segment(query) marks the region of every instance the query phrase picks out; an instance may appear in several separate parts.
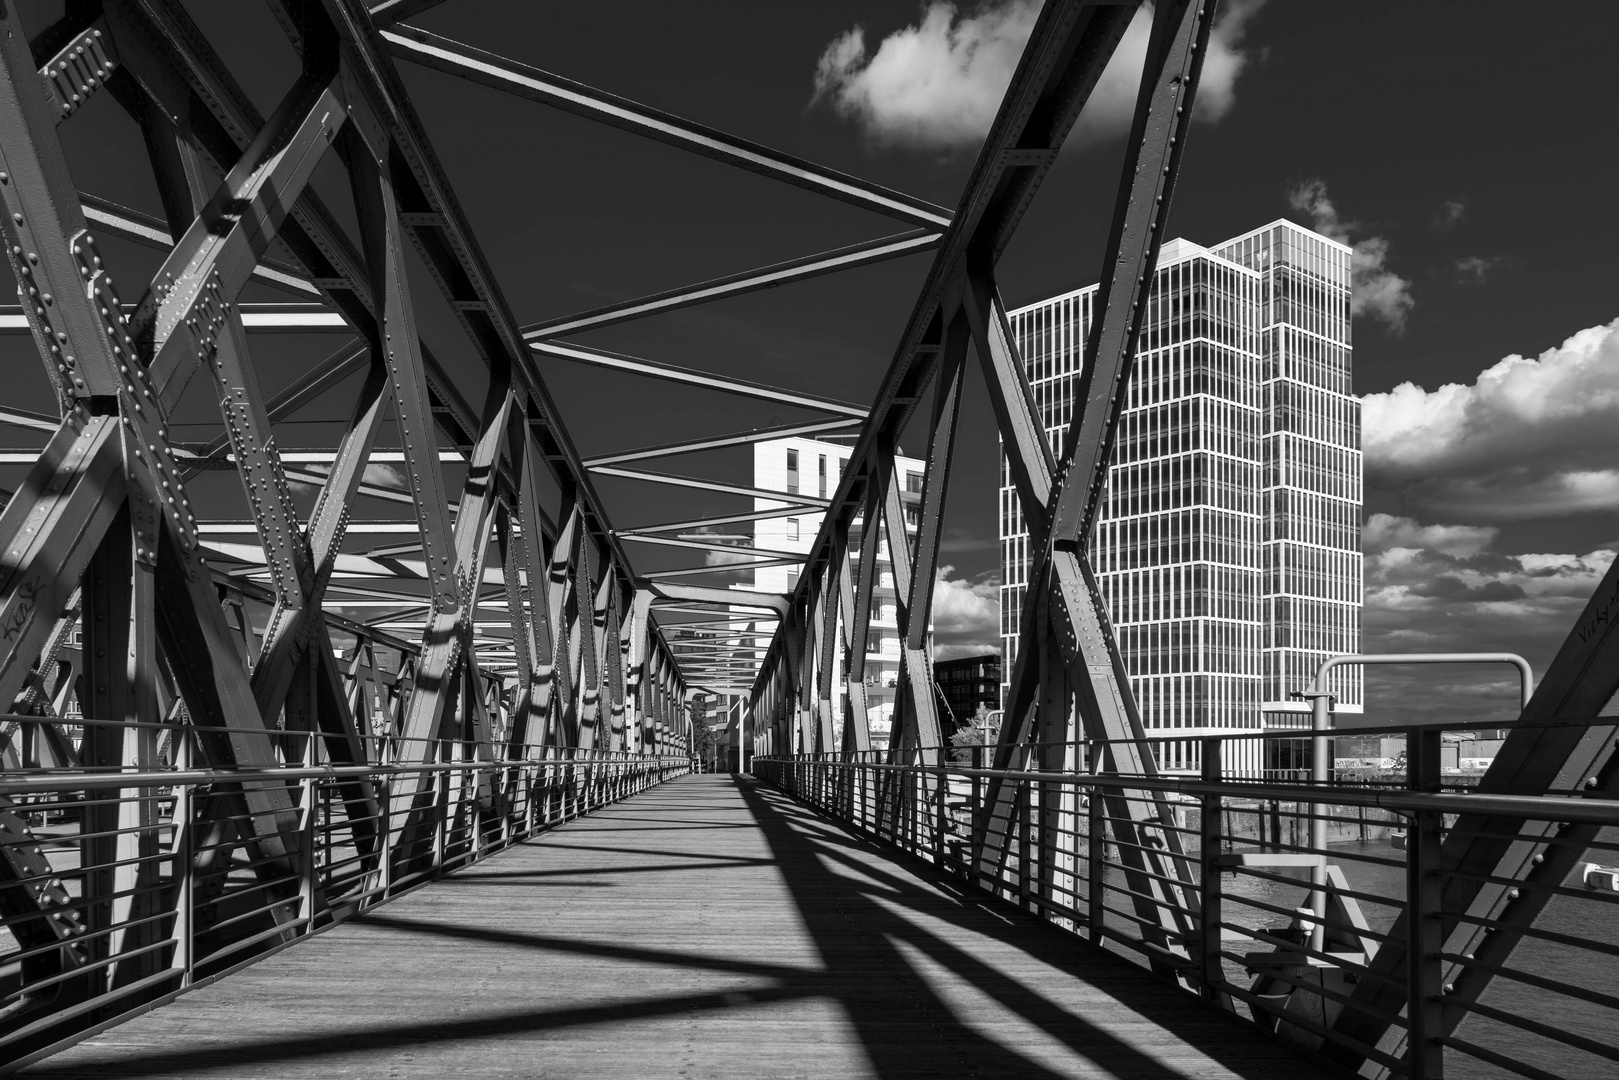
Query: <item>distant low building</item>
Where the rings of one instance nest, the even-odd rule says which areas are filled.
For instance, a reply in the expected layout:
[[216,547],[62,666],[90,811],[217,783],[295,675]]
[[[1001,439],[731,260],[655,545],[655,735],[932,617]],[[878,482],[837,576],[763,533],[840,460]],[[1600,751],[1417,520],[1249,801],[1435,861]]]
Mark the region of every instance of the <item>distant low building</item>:
[[934,679],[940,695],[948,710],[948,718],[941,716],[941,722],[953,721],[957,728],[967,724],[981,705],[991,710],[1000,709],[1001,659],[999,652],[935,662],[933,666]]
[[[1340,773],[1351,770],[1383,771],[1403,768],[1407,744],[1405,736],[1366,736],[1340,735],[1335,738],[1335,766]],[[1446,732],[1442,735],[1441,754],[1441,771],[1445,773],[1474,773],[1487,771],[1500,749],[1503,740],[1477,737],[1474,732]]]

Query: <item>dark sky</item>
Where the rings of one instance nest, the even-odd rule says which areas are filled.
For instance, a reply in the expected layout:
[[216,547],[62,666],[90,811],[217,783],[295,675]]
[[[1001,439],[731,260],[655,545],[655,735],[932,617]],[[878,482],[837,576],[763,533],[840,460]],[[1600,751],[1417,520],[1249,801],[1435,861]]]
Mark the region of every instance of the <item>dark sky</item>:
[[[1402,331],[1365,319],[1355,325],[1356,391],[1469,382],[1508,353],[1537,354],[1619,315],[1619,211],[1611,194],[1618,152],[1610,61],[1619,8],[1592,2],[1529,12],[1520,4],[1271,3],[1248,18],[1232,108],[1217,122],[1194,126],[1168,231],[1210,243],[1284,215],[1311,224],[1287,199],[1302,182],[1320,180],[1355,239],[1383,238],[1386,270],[1407,280],[1412,303]],[[405,79],[519,321],[533,321],[904,229],[892,221],[408,65]],[[818,57],[837,36],[863,25],[869,47],[920,18],[916,2],[540,5],[514,0],[453,0],[414,20],[423,27],[954,208],[976,149],[915,149],[882,144],[811,96]],[[925,255],[587,335],[582,342],[866,403],[885,371],[927,265]],[[1118,141],[1102,141],[1062,157],[999,271],[1003,293],[1013,304],[1095,280],[1117,184]],[[800,416],[568,365],[545,368],[585,453]],[[961,581],[982,583],[995,572],[996,438],[980,385],[970,384],[951,500],[946,556]],[[1593,551],[1619,538],[1613,508],[1455,521],[1428,514],[1409,486],[1372,473],[1367,507],[1427,526],[1457,523],[1499,530],[1485,546],[1492,557]],[[158,212],[132,127],[110,102],[98,99],[67,127],[79,186]],[[290,56],[259,4],[190,5],[268,112]],[[607,478],[600,483],[619,526],[741,507]],[[1453,641],[1448,648],[1522,646],[1541,667],[1573,613],[1566,596],[1530,639],[1476,607],[1464,631],[1501,640]],[[1411,619],[1437,639],[1464,633],[1448,608],[1399,606],[1415,595],[1405,586],[1367,620],[1369,648]],[[424,324],[474,394],[479,367],[443,312],[424,302]],[[333,343],[279,337],[264,346],[271,381],[288,377]],[[736,481],[748,477],[744,456],[676,459],[672,469]],[[37,364],[8,339],[5,362],[24,372],[14,402],[39,407]],[[347,215],[339,174],[327,170],[320,188]],[[636,549],[640,570],[672,564],[660,552]],[[36,2],[24,10],[41,22],[55,5]],[[330,429],[309,425],[310,446],[332,437]],[[123,249],[137,279],[147,264]]]

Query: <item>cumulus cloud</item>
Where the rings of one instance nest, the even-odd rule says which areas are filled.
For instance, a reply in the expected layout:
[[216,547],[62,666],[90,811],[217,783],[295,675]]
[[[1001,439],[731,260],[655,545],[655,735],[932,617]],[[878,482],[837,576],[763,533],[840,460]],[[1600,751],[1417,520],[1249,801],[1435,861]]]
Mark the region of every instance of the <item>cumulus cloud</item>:
[[1313,178],[1289,193],[1290,206],[1308,216],[1315,230],[1352,248],[1351,267],[1353,289],[1351,303],[1352,314],[1365,316],[1382,322],[1396,333],[1403,330],[1406,318],[1414,302],[1410,290],[1410,282],[1388,268],[1389,240],[1380,236],[1360,236],[1360,223],[1342,218],[1329,196],[1325,182]]
[[1478,524],[1619,509],[1619,378],[1619,320],[1581,331],[1535,358],[1512,354],[1482,372],[1472,385],[1447,384],[1430,391],[1407,381],[1386,393],[1366,395],[1363,400],[1363,443],[1368,481],[1374,486],[1396,492],[1405,503],[1435,517]]
[[[917,23],[890,34],[869,52],[864,29],[858,25],[828,43],[817,63],[812,104],[824,101],[878,144],[933,150],[969,150],[977,147],[990,128],[1040,10],[1040,0],[1002,0],[964,11],[946,0],[928,0]],[[1089,100],[1069,145],[1079,145],[1126,133],[1131,122],[1150,35],[1151,5],[1139,9]],[[1198,90],[1195,118],[1212,121],[1224,116],[1235,103],[1235,84],[1249,58],[1242,48],[1247,21],[1264,0],[1240,0],[1227,6],[1213,26]]]
[[933,655],[936,662],[990,654],[998,654],[1000,650],[1000,641],[989,641],[939,644],[935,646]]
[[[1379,514],[1369,519],[1365,527],[1366,585],[1363,646],[1370,652],[1506,651],[1522,654],[1543,671],[1616,555],[1605,547],[1583,554],[1545,553],[1503,554],[1492,551],[1495,529],[1439,524],[1422,524],[1413,519]],[[1421,669],[1368,670],[1368,720],[1390,723],[1421,719],[1461,719],[1484,726],[1516,715],[1515,677],[1486,669]]]
[[953,634],[966,633],[996,636],[999,632],[999,584],[993,580],[970,581],[966,579],[953,577],[954,566],[942,565],[937,572],[933,601],[933,625],[936,634]]
[[1499,531],[1495,528],[1460,525],[1420,525],[1410,518],[1378,513],[1368,519],[1363,529],[1362,549],[1369,553],[1385,552],[1395,548],[1430,548],[1452,557],[1466,557],[1479,554],[1493,543]]
[[947,564],[939,567],[935,580],[932,617],[935,659],[947,659],[1000,651],[999,582],[993,573],[981,575],[974,579],[956,575],[955,567]]

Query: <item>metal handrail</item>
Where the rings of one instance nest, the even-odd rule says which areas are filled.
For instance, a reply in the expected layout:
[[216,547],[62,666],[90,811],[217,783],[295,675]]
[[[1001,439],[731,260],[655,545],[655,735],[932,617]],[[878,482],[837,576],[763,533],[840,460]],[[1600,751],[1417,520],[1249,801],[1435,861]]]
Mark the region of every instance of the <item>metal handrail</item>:
[[1177,793],[1192,796],[1227,796],[1375,808],[1403,814],[1434,812],[1448,815],[1479,814],[1542,820],[1574,821],[1602,825],[1619,825],[1619,800],[1580,797],[1492,795],[1473,792],[1445,792],[1431,793],[1359,787],[1286,784],[1262,781],[1181,779],[1161,774],[1099,774],[857,762],[760,755],[755,762],[790,765],[798,762],[833,768],[883,771],[1048,784],[1066,787]]
[[337,779],[422,774],[501,772],[520,767],[608,764],[649,764],[655,762],[690,763],[685,755],[637,755],[628,757],[567,757],[411,765],[299,766],[247,769],[218,769],[158,770],[139,772],[99,771],[54,771],[45,776],[0,781],[0,796],[59,793],[86,790],[185,785],[204,786],[284,780]]
[[1464,652],[1458,653],[1360,654],[1345,654],[1328,657],[1318,668],[1310,689],[1310,693],[1327,693],[1326,678],[1334,667],[1349,666],[1424,664],[1506,663],[1517,667],[1520,675],[1520,707],[1526,707],[1533,692],[1534,678],[1531,664],[1519,654],[1504,652]]
[[[552,748],[555,756],[404,764],[296,764],[234,769],[52,769],[0,778],[0,798],[19,820],[6,842],[39,856],[42,845],[99,843],[137,836],[136,849],[86,868],[56,869],[42,859],[6,888],[47,892],[53,899],[46,914],[12,913],[0,919],[13,938],[0,953],[0,1069],[48,1046],[76,1038],[90,1025],[141,1012],[545,830],[689,771],[694,763],[684,754],[644,754],[621,750]],[[218,789],[286,793],[285,805],[229,810],[223,819],[241,823],[244,834],[282,838],[288,850],[208,866],[208,855],[221,847],[196,829],[208,813],[201,800]],[[91,871],[127,875],[120,888],[139,900],[129,917],[116,923],[98,922],[88,916],[93,899],[71,893],[67,884]],[[67,819],[113,805],[143,806],[140,826],[79,826],[48,837],[32,833],[37,815],[64,814]],[[400,776],[438,777],[402,810]],[[118,963],[154,967],[129,983],[114,983],[106,974]],[[150,937],[99,957],[94,952],[125,930]],[[18,933],[45,918],[60,934]],[[54,999],[58,987],[71,985],[83,998]],[[356,804],[361,787],[376,804],[369,810]],[[253,881],[230,875],[250,870]],[[237,904],[221,918],[221,904]]]
[[[1440,852],[1490,820],[1530,822],[1541,844],[1580,843],[1598,860],[1619,858],[1619,843],[1574,840],[1571,826],[1619,827],[1619,800],[1570,792],[1533,797],[1441,788],[1438,754],[1446,724],[1399,726],[1414,737],[1414,759],[1398,786],[1223,777],[1224,748],[1272,737],[1272,732],[1203,736],[1203,776],[1150,775],[861,760],[866,754],[768,755],[755,758],[755,775],[867,836],[932,862],[944,872],[1098,944],[1131,951],[1163,977],[1325,1060],[1350,1052],[1401,1076],[1429,1076],[1433,1048],[1441,1045],[1529,1076],[1572,1075],[1560,1059],[1512,1061],[1470,1040],[1434,1036],[1423,1008],[1448,994],[1437,961],[1474,964],[1472,955],[1450,955],[1441,928],[1454,920],[1490,925],[1494,915],[1448,910],[1440,882],[1469,875]],[[1454,1003],[1459,1014],[1500,1034],[1529,1029],[1606,1069],[1619,1062],[1619,1049],[1581,1032],[1619,1030],[1619,995],[1591,991],[1592,970],[1609,971],[1614,949],[1597,938],[1583,954],[1597,967],[1542,972],[1496,971],[1535,995],[1562,992],[1573,1002],[1565,1020],[1549,1025],[1530,1005]],[[1409,1031],[1413,1050],[1365,1045],[1337,1024],[1338,1009],[1366,1009],[1354,986],[1391,978],[1374,960],[1385,945],[1415,958],[1398,984],[1402,1004],[1379,1014],[1395,1031]],[[1619,907],[1615,871],[1587,863],[1579,881],[1522,879],[1517,886],[1602,905],[1582,910],[1581,919],[1612,918]],[[1555,925],[1522,929],[1526,940],[1580,948],[1575,933]],[[1172,850],[1185,876],[1142,870],[1141,859]],[[1604,730],[1619,727],[1619,717],[1595,717],[1546,725]],[[1119,815],[1120,800],[1157,807],[1145,821]],[[1328,845],[1328,823],[1342,840],[1381,841],[1386,848]],[[1099,739],[1047,744],[1089,749],[1092,768],[1100,765]],[[987,803],[991,782],[1010,799]]]

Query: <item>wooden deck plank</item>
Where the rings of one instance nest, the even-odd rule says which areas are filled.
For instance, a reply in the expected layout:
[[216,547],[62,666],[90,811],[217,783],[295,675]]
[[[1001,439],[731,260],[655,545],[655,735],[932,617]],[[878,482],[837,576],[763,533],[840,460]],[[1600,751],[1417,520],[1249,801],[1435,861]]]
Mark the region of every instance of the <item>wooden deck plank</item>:
[[1303,1059],[1133,967],[1002,905],[934,880],[753,781],[709,775],[674,781],[559,828],[34,1065],[23,1075],[45,1077],[499,1077],[645,1078],[980,1077],[1282,1078],[1311,1073]]

